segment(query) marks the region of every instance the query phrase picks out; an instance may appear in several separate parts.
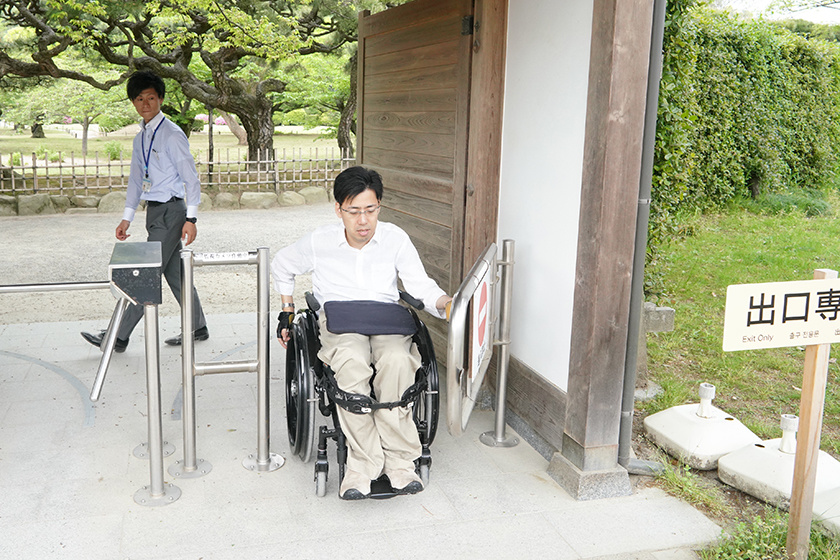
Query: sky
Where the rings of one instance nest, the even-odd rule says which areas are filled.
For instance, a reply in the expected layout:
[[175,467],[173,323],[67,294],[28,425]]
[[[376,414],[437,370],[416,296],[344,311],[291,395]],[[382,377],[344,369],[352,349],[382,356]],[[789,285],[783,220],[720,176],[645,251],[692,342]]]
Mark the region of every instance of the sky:
[[791,12],[776,11],[766,12],[774,2],[773,0],[716,0],[713,5],[719,7],[728,7],[735,11],[747,11],[756,14],[763,14],[769,19],[802,19],[818,23],[835,24],[840,24],[840,2],[834,7],[824,7],[806,10]]

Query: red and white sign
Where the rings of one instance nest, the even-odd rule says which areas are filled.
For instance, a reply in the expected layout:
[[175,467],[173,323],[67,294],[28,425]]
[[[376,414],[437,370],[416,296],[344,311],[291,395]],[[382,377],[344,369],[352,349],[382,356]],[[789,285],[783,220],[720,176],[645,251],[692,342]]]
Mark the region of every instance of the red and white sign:
[[492,303],[489,297],[489,279],[486,274],[482,279],[471,300],[472,314],[472,340],[476,342],[472,346],[471,358],[470,379],[472,380],[479,376],[479,372],[489,364],[490,353],[489,348],[492,341],[491,328],[493,324],[492,315]]

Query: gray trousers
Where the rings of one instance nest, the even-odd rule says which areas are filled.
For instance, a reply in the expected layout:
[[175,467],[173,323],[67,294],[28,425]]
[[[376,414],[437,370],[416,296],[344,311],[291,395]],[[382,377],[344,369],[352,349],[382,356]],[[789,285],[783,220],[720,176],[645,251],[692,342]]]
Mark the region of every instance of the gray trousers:
[[[174,296],[180,305],[181,301],[181,290],[182,266],[180,257],[181,241],[181,235],[186,216],[186,205],[182,199],[158,205],[148,205],[146,211],[146,228],[148,235],[147,242],[160,241],[162,252],[162,272]],[[133,330],[144,314],[144,306],[131,304],[125,313],[117,334],[118,339],[128,340]],[[198,329],[206,326],[206,320],[199,299],[197,291],[193,288],[194,306],[194,328]]]

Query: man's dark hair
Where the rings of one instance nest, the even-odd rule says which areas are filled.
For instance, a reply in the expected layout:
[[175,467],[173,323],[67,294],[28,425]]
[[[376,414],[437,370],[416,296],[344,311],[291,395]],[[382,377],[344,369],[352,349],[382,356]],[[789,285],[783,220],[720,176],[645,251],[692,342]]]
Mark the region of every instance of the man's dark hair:
[[163,80],[157,75],[150,71],[137,71],[129,77],[126,86],[127,95],[129,100],[133,100],[139,96],[145,89],[153,88],[162,100],[165,96],[165,85]]
[[377,171],[360,166],[356,166],[345,169],[337,176],[334,183],[334,199],[339,205],[343,205],[344,202],[352,199],[366,190],[370,189],[374,191],[377,201],[381,201],[383,193],[383,188],[382,179]]

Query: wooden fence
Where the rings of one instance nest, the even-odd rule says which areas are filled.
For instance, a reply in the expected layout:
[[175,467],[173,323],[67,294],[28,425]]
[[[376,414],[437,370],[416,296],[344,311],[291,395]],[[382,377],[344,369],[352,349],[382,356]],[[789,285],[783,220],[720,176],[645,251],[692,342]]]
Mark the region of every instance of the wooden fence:
[[[303,148],[275,150],[260,155],[257,161],[248,161],[247,149],[217,150],[212,163],[200,149],[194,153],[203,191],[210,192],[272,191],[278,193],[310,186],[320,186],[330,190],[335,175],[355,162],[345,150],[310,148],[307,153]],[[42,193],[73,195],[93,195],[126,189],[130,167],[130,154],[120,153],[117,160],[96,152],[91,156],[77,156],[72,152],[68,155],[59,154],[48,161],[38,158],[35,153],[28,157],[17,154],[0,154],[0,194],[15,195]]]

